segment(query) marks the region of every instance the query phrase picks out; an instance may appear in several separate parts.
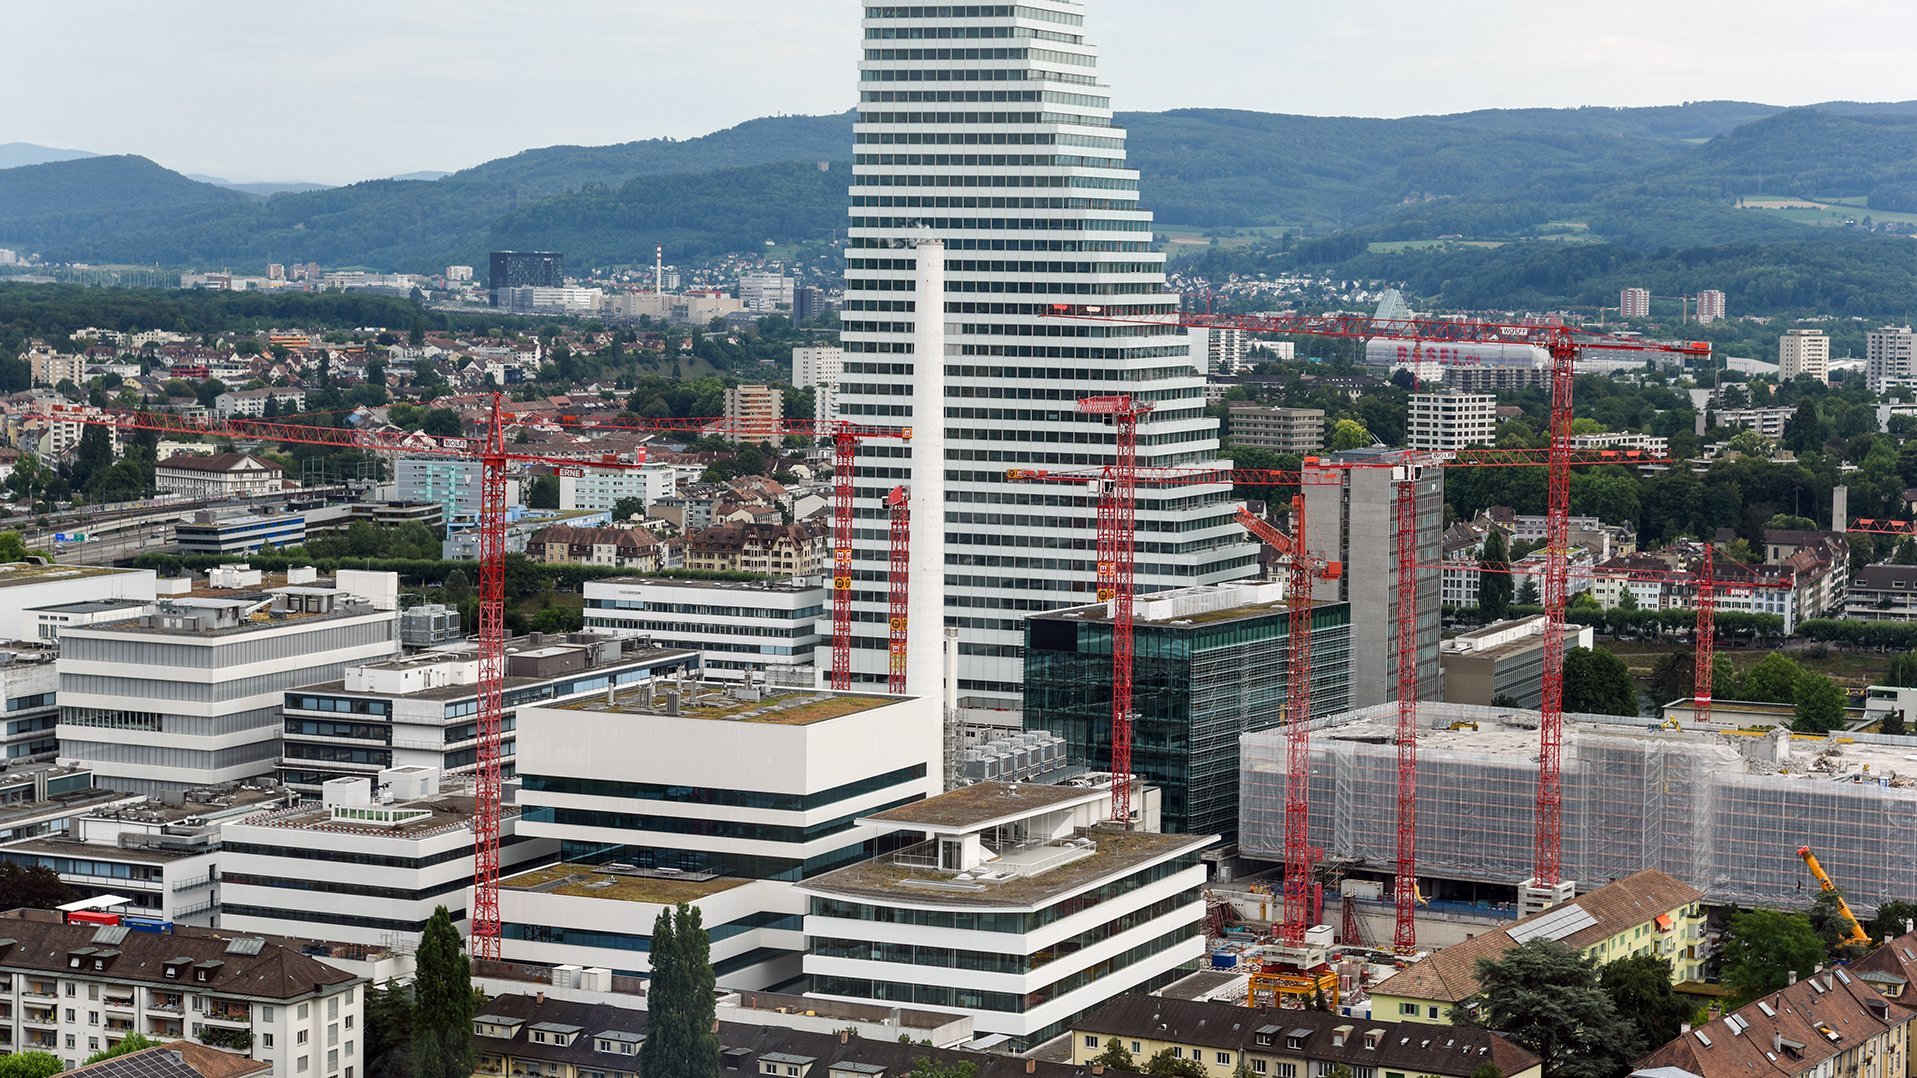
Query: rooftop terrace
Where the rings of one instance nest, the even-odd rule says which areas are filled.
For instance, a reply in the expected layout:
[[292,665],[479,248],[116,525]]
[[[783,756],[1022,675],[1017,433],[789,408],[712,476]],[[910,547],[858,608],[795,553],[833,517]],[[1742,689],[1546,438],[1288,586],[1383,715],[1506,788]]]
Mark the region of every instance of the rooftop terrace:
[[688,873],[663,873],[657,870],[608,871],[608,867],[561,863],[547,866],[501,881],[501,886],[511,890],[649,904],[675,904],[704,898],[744,885],[744,879]]
[[653,685],[619,695],[610,703],[600,695],[557,706],[571,710],[731,721],[790,726],[806,726],[898,703],[895,698],[826,691],[797,691],[765,690],[757,700],[739,695],[736,689],[703,685],[687,686],[675,711],[665,686]]

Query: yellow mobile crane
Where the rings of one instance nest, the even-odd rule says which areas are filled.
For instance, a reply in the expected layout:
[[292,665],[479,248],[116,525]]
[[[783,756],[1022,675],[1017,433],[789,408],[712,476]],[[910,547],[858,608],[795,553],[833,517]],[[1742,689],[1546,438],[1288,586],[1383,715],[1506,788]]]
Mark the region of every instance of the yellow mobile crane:
[[1849,926],[1849,934],[1844,942],[1869,945],[1870,937],[1850,908],[1810,848],[1804,845],[1797,851],[1824,892],[1835,894],[1838,910]]

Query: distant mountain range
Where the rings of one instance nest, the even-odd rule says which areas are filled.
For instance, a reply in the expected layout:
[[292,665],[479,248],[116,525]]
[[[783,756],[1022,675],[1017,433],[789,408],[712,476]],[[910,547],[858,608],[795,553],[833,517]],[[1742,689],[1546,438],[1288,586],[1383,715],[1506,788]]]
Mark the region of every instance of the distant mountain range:
[[[1917,103],[1834,103],[1796,110],[1739,101],[1638,109],[1503,110],[1389,120],[1309,117],[1226,110],[1120,114],[1147,205],[1167,229],[1292,229],[1304,237],[1372,245],[1491,236],[1502,240],[1569,236],[1637,251],[1700,244],[1797,241],[1842,230],[1808,228],[1776,214],[1734,209],[1744,195],[1858,199],[1859,212],[1917,212]],[[480,264],[487,250],[515,246],[560,248],[574,265],[648,264],[655,243],[681,261],[779,243],[826,241],[842,232],[846,214],[852,115],[759,119],[700,138],[530,150],[463,170],[308,190],[301,185],[219,185],[174,173],[142,158],[0,145],[0,192],[0,244],[63,260],[236,267],[297,260],[425,272],[450,263]],[[70,155],[27,164],[33,152]]]
[[97,155],[86,151],[54,148],[21,142],[0,143],[0,169],[78,159]]

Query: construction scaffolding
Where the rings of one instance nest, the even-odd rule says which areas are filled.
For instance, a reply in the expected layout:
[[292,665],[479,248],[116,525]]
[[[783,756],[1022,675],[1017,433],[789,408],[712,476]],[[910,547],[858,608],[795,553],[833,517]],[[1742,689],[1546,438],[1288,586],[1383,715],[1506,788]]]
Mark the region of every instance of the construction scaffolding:
[[[1795,851],[1810,844],[1861,914],[1917,894],[1917,760],[1892,740],[1866,735],[1795,737],[1784,731],[1723,733],[1658,729],[1647,721],[1568,715],[1563,766],[1564,875],[1586,889],[1653,867],[1701,888],[1710,902],[1803,907],[1817,891]],[[1419,876],[1499,884],[1515,884],[1533,871],[1538,713],[1460,704],[1420,704],[1418,850]],[[1395,703],[1317,720],[1313,730],[1310,840],[1327,858],[1367,866],[1388,877],[1395,865],[1397,752]],[[1245,735],[1241,747],[1240,848],[1248,857],[1282,860],[1286,760],[1282,729]]]

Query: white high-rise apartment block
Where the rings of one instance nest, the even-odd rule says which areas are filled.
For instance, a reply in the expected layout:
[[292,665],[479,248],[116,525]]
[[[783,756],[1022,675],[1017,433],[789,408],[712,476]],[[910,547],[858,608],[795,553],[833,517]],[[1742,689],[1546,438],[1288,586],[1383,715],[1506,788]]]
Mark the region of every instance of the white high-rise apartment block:
[[807,347],[794,347],[792,354],[793,376],[793,385],[801,390],[839,382],[843,371],[844,350],[838,347],[829,346]]
[[1192,331],[1194,338],[1202,338],[1204,343],[1205,369],[1207,373],[1226,375],[1236,373],[1245,365],[1249,347],[1244,331],[1231,328],[1214,328]]
[[793,300],[794,280],[780,273],[749,273],[741,275],[739,289],[739,299],[746,310],[760,312],[772,312],[782,308],[790,309]]
[[1726,315],[1726,303],[1725,294],[1719,290],[1703,290],[1696,296],[1696,319],[1698,323],[1705,324],[1723,319]]
[[1497,399],[1494,394],[1447,391],[1415,394],[1411,397],[1406,445],[1411,449],[1450,452],[1473,446],[1487,446],[1495,443]]
[[1917,382],[1917,337],[1910,326],[1892,327],[1871,331],[1867,336],[1866,365],[1867,386],[1874,393],[1881,393],[1891,386]]
[[1626,288],[1620,292],[1620,315],[1625,320],[1649,318],[1651,294],[1646,288]]
[[677,491],[677,472],[669,465],[649,465],[639,468],[612,469],[588,467],[558,469],[560,510],[609,510],[622,500],[630,498],[641,499],[647,506]]
[[1806,375],[1820,382],[1828,382],[1829,356],[1829,338],[1820,330],[1793,329],[1786,332],[1779,340],[1780,380],[1787,382]]
[[[1141,467],[1218,465],[1218,424],[1205,414],[1204,381],[1182,328],[1045,318],[1055,305],[1082,305],[1122,317],[1167,317],[1180,308],[1151,244],[1152,217],[1138,202],[1138,173],[1126,167],[1124,131],[1113,126],[1109,89],[1098,80],[1097,50],[1083,38],[1084,5],[1070,0],[1031,0],[1017,5],[866,7],[841,340],[847,356],[836,403],[846,421],[896,426],[933,421],[910,413],[914,364],[942,358],[913,356],[914,318],[941,314],[918,309],[911,237],[929,235],[944,242],[946,256],[947,622],[960,628],[959,693],[1018,707],[1025,615],[1085,603],[1095,580],[1095,492],[1085,487],[1014,483],[1006,469],[1095,470],[1114,459],[1114,431],[1103,418],[1078,414],[1076,401],[1089,395],[1131,394],[1155,406],[1139,427]],[[1255,574],[1256,548],[1233,522],[1230,489],[1218,486],[1140,488],[1136,582],[1140,592],[1238,579]],[[862,448],[857,505],[863,518],[855,547],[853,671],[856,685],[881,684],[886,672],[886,544],[879,497],[907,477],[905,447],[876,441]]]

